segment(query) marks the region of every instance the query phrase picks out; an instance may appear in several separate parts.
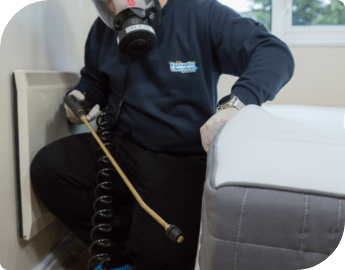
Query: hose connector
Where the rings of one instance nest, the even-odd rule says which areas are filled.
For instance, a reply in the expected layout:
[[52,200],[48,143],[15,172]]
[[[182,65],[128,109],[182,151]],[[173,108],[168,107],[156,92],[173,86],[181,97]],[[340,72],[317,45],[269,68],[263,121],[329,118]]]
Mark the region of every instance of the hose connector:
[[184,236],[182,232],[178,227],[174,225],[170,225],[166,231],[167,236],[173,241],[177,243],[182,243],[184,239]]

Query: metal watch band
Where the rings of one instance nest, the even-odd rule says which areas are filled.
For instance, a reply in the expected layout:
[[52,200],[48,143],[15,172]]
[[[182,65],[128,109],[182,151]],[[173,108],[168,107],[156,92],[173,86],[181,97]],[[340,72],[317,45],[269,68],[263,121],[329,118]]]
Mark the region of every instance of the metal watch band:
[[217,106],[218,110],[221,110],[229,108],[235,108],[239,110],[245,106],[239,99],[239,98],[232,94],[230,96],[230,101],[226,102],[227,103],[220,104]]

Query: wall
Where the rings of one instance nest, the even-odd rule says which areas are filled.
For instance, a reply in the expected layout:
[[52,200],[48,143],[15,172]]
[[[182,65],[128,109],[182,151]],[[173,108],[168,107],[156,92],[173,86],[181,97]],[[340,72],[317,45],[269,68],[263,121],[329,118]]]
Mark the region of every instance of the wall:
[[11,270],[33,269],[37,264],[67,231],[59,221],[54,222],[46,230],[29,241],[20,240],[17,236],[16,197],[15,196],[15,170],[14,137],[12,84],[11,77],[14,69],[54,70],[79,72],[83,64],[84,45],[90,28],[97,15],[96,11],[91,1],[49,0],[35,3],[23,8],[14,16],[5,29],[0,48],[0,89],[1,93],[0,120],[1,131],[0,150],[0,162],[1,180],[0,196],[1,200],[0,209],[0,264],[4,269]]
[[[320,106],[345,107],[345,47],[290,47],[295,61],[295,71],[293,76],[287,85],[283,87],[272,102],[266,103],[281,104],[294,104]],[[219,93],[219,99],[228,94],[232,86],[236,82],[237,77],[226,75],[222,75],[218,85]]]

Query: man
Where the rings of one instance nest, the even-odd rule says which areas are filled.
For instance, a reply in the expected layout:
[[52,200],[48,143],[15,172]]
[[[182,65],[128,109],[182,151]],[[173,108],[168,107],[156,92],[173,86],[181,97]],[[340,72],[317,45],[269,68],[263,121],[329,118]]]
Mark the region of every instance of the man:
[[[278,91],[292,78],[294,63],[289,47],[268,32],[263,25],[247,18],[242,18],[238,13],[214,0],[170,0],[161,2],[162,10],[162,24],[156,29],[157,43],[151,52],[141,56],[130,57],[120,52],[117,43],[117,34],[102,16],[96,20],[90,31],[85,48],[85,65],[80,82],[70,94],[88,103],[91,109],[88,118],[92,121],[99,113],[99,107],[110,115],[114,133],[112,154],[146,203],[164,219],[178,226],[184,234],[185,240],[179,245],[166,238],[164,231],[134,200],[117,175],[113,207],[117,217],[109,237],[114,242],[109,252],[113,260],[102,265],[103,269],[139,269],[190,270],[194,269],[200,223],[201,203],[206,166],[206,151],[220,127],[242,107],[249,104],[259,105],[268,100],[273,100]],[[90,134],[81,134],[60,140],[42,149],[34,159],[31,170],[31,176],[34,188],[47,207],[87,245],[91,244],[90,233],[92,226],[95,179],[100,168],[97,144]],[[231,90],[231,104],[221,104],[224,109],[216,113],[217,93],[217,82],[221,74],[229,74],[240,77]],[[112,1],[106,1],[112,14],[116,14]],[[78,121],[67,107],[67,116],[73,121]]]

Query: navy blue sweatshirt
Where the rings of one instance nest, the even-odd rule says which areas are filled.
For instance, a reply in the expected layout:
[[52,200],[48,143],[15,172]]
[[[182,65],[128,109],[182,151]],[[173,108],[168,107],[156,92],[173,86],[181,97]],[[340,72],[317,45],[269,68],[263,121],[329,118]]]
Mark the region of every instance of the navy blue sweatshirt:
[[[120,54],[117,43],[117,34],[103,23],[99,17],[90,30],[85,49],[85,66],[81,71],[81,80],[75,88],[86,93],[86,101],[92,106],[96,104],[106,107],[106,111],[114,115],[119,114],[116,132],[121,136],[125,134],[140,147],[154,151],[173,154],[192,155],[204,154],[199,129],[216,112],[217,94],[217,84],[221,74],[228,74],[240,77],[230,90],[245,104],[255,104],[259,105],[268,100],[273,100],[279,90],[291,79],[294,69],[294,60],[288,47],[280,40],[268,32],[262,24],[248,18],[242,18],[238,13],[215,0],[169,0],[162,12],[162,24],[157,33],[157,46],[148,54],[133,58]],[[119,111],[119,103],[123,103]]]

